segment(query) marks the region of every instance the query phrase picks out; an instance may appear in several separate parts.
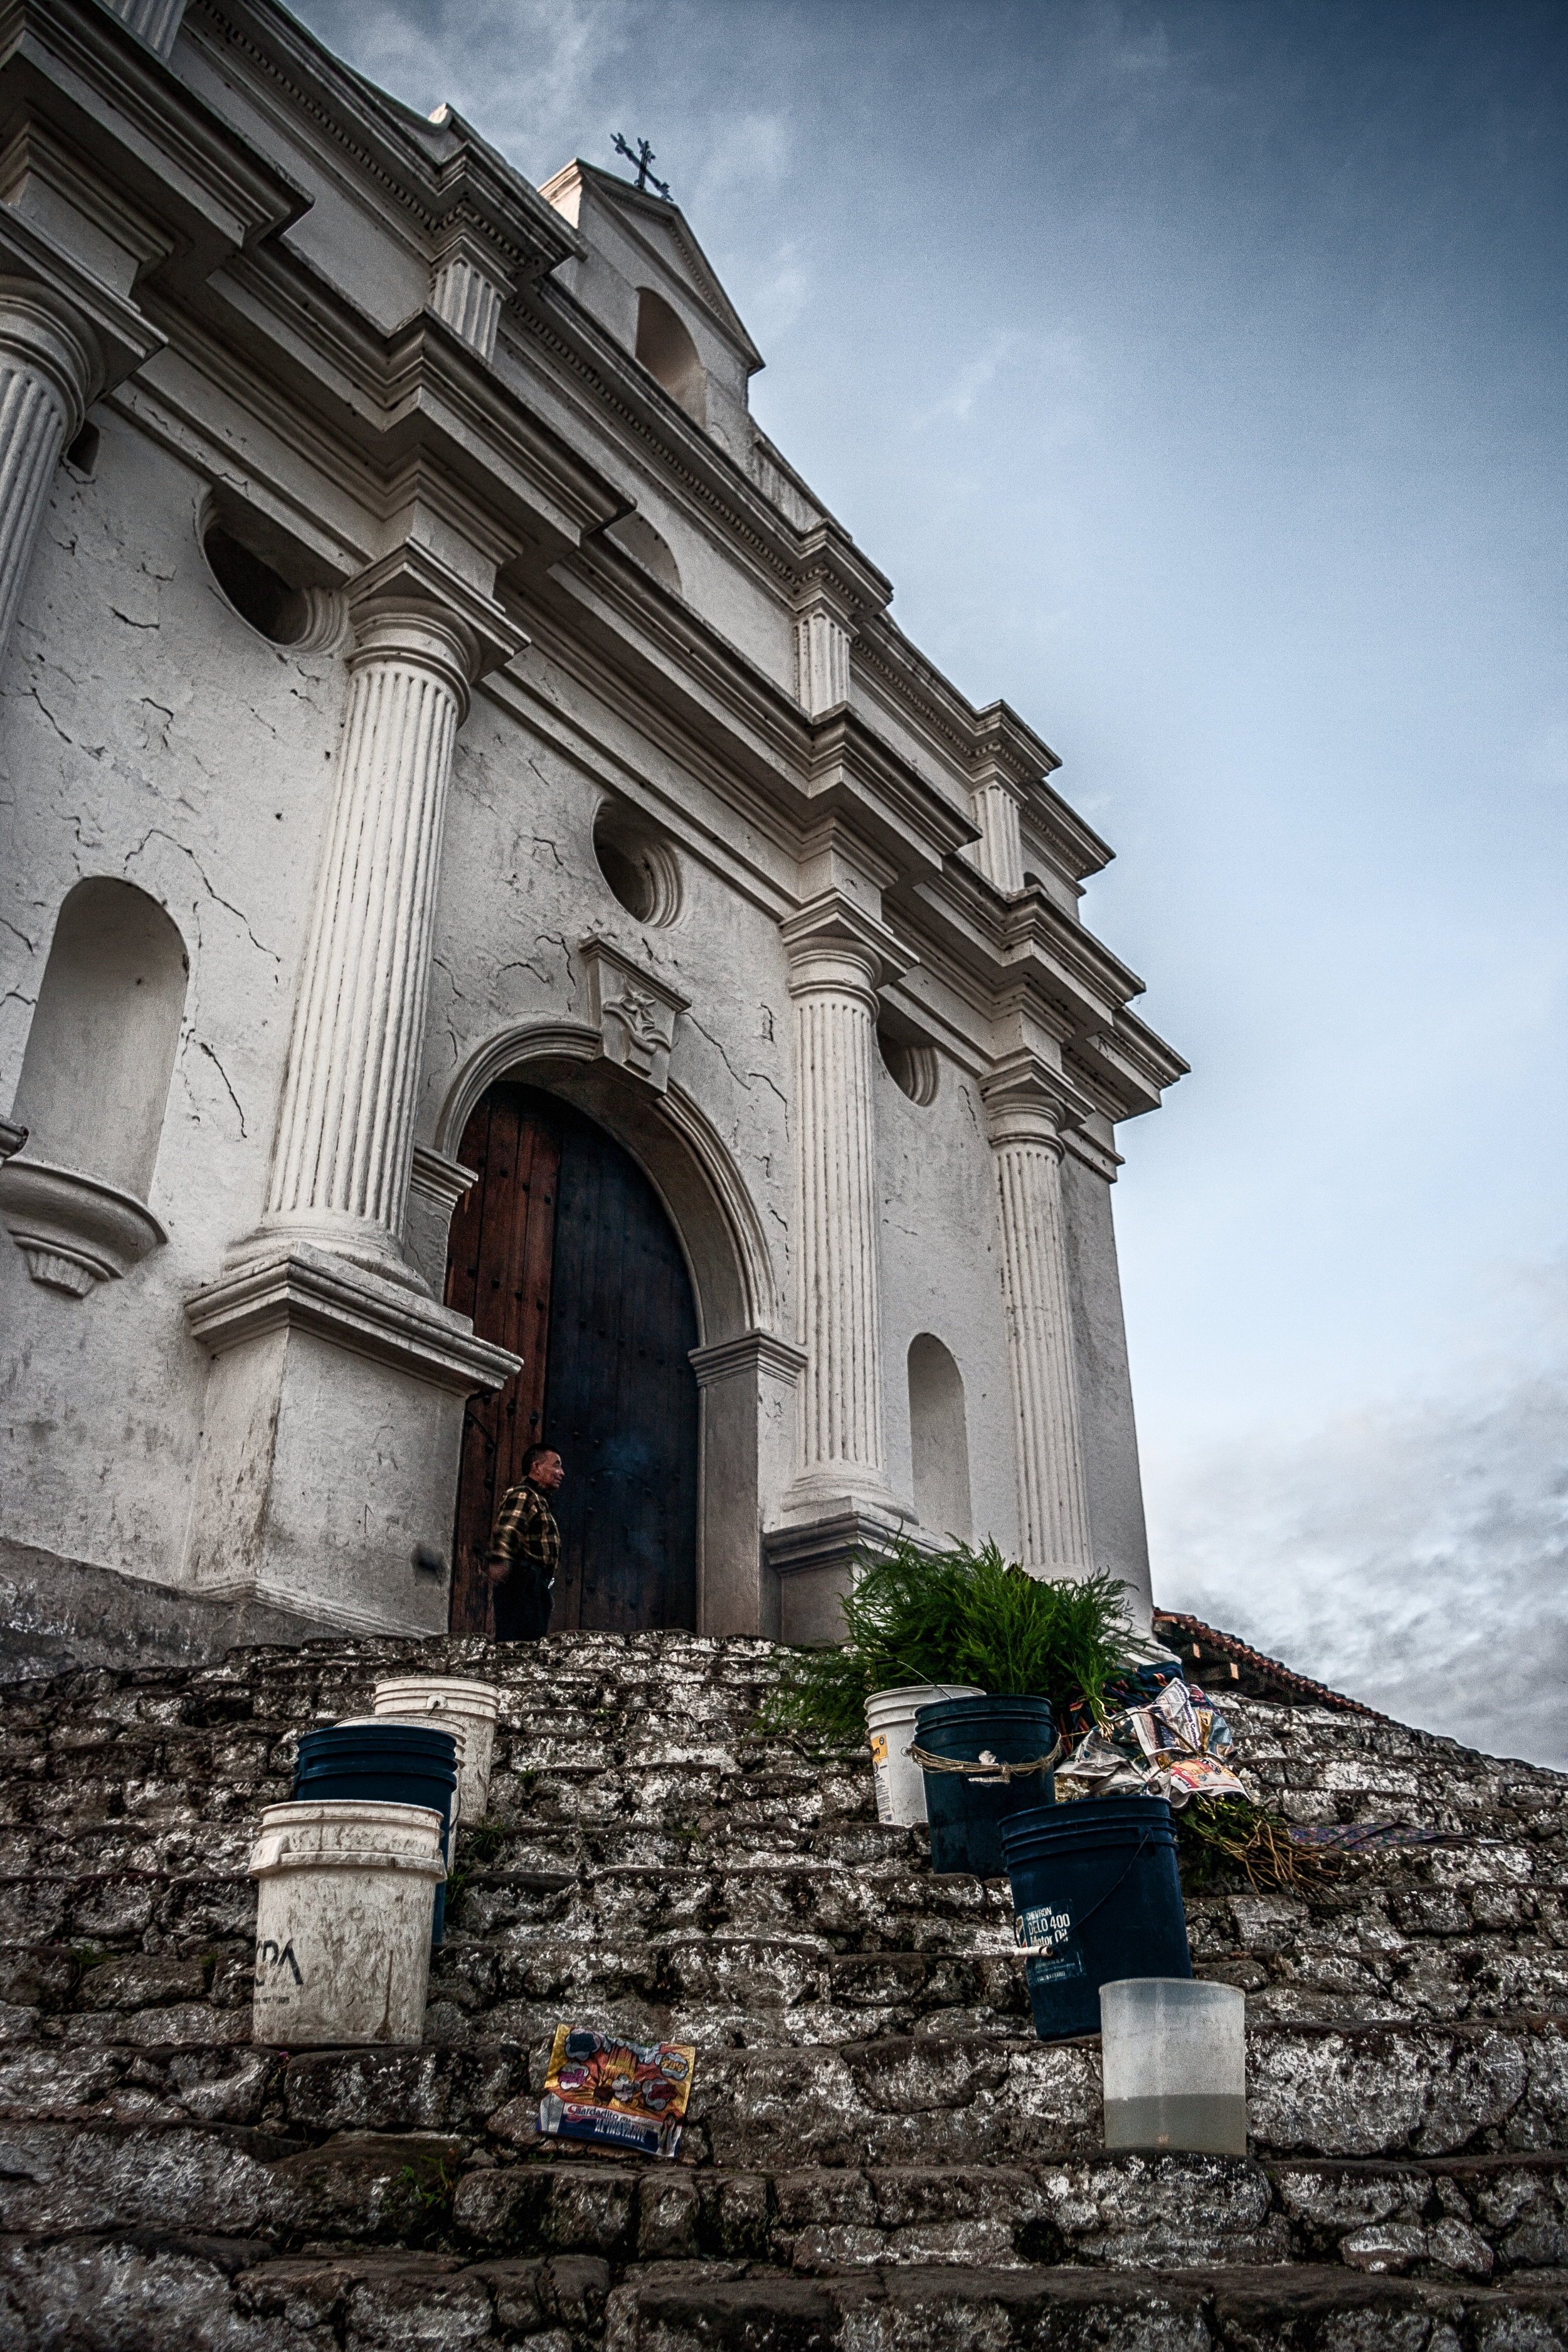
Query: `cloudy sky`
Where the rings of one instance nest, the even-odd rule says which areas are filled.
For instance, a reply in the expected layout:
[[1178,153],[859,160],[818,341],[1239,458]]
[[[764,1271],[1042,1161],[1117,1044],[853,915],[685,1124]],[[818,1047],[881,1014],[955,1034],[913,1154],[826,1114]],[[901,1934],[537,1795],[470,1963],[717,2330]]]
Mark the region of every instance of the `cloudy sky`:
[[758,417],[897,584],[896,616],[974,701],[1006,696],[1062,754],[1061,786],[1121,853],[1086,900],[1087,918],[1148,980],[1142,1012],[1194,1065],[1163,1112],[1124,1130],[1119,1221],[1158,1593],[1430,1728],[1552,1763],[1568,1762],[1568,935],[1564,924],[1568,684],[1564,670],[1568,17],[1559,5],[1181,0],[1163,8],[1076,0],[308,0],[306,21],[366,73],[423,110],[448,100],[537,182],[574,153],[614,167],[613,133],[644,134],[769,363],[752,387]]

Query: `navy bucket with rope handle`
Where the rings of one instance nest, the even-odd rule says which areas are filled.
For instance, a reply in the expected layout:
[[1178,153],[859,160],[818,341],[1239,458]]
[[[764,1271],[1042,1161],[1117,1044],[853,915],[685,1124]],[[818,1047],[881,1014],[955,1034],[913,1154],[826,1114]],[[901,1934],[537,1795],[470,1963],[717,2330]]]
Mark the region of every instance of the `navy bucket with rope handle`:
[[1027,1954],[1026,1971],[1037,2034],[1047,2041],[1100,2031],[1100,1986],[1128,1978],[1191,1979],[1193,1973],[1178,1872],[1175,1834],[1169,1804],[1163,1798],[1139,1795],[1083,1800],[1016,1813],[1001,1830],[1020,1945]]
[[1049,1702],[1028,1696],[988,1696],[943,1701],[919,1710],[910,1758],[922,1766],[931,1832],[932,1869],[938,1873],[970,1873],[984,1878],[1001,1877],[1005,1872],[1000,1832],[1003,1822],[1016,1811],[1051,1805],[1054,1796],[1053,1765],[1060,1748]]

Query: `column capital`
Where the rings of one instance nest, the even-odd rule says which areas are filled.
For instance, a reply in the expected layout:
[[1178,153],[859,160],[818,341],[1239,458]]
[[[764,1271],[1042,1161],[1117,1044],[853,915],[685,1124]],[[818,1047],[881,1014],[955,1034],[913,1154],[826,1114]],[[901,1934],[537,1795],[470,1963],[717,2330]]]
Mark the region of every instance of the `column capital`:
[[901,977],[918,960],[884,922],[840,891],[830,888],[780,923],[788,958],[788,988],[793,997],[822,990],[842,989],[861,996],[874,1014],[878,988]]
[[1064,1074],[1035,1053],[1020,1051],[996,1063],[979,1085],[992,1143],[998,1147],[1017,1143],[1039,1145],[1060,1158],[1066,1132],[1080,1126],[1092,1111],[1092,1103]]
[[797,1385],[807,1363],[806,1350],[764,1330],[753,1328],[733,1338],[688,1351],[700,1388],[705,1390],[725,1381],[742,1378],[754,1381],[765,1375],[793,1386]]
[[405,541],[352,580],[345,592],[356,638],[351,667],[374,657],[411,659],[435,671],[456,695],[466,715],[468,686],[525,649],[531,640],[498,602],[416,541]]
[[0,334],[13,356],[46,373],[59,394],[74,433],[91,403],[163,349],[167,339],[132,301],[82,265],[20,214],[0,205]]

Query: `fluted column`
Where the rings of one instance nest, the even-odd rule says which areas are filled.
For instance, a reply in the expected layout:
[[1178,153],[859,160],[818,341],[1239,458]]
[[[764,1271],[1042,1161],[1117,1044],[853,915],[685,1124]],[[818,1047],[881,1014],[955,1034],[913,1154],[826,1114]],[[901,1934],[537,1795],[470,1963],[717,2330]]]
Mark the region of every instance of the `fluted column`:
[[822,600],[816,600],[797,612],[795,620],[797,698],[808,714],[816,718],[849,701],[851,631],[840,614]]
[[975,789],[971,795],[971,811],[982,836],[968,853],[975,864],[998,890],[1014,897],[1025,888],[1019,805],[1014,793],[1000,782],[991,781]]
[[4,651],[34,552],[51,484],[63,447],[74,437],[97,387],[101,363],[91,331],[72,322],[63,306],[24,281],[0,280],[0,655]]
[[371,607],[359,622],[326,850],[294,1024],[266,1223],[288,1227],[385,1270],[399,1268],[443,831],[454,741],[463,716],[476,649],[468,629],[435,609]]
[[1023,1562],[1036,1575],[1057,1577],[1087,1574],[1092,1560],[1067,1259],[1060,1170],[1066,1093],[1039,1065],[1004,1067],[984,1087],[994,1160]]
[[784,923],[794,1019],[797,1338],[805,1356],[802,1381],[798,1486],[837,1495],[885,1494],[887,1486],[881,1403],[881,1357],[873,1090],[877,983],[889,965],[901,962],[891,933],[832,892]]

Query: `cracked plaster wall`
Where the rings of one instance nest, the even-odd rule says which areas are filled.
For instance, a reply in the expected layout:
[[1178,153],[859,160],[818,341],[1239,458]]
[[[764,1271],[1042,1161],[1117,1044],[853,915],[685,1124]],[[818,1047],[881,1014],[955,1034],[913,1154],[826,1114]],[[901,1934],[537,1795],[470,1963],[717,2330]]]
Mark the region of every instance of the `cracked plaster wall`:
[[191,962],[184,1016],[149,1202],[171,1237],[129,1275],[77,1302],[31,1282],[20,1253],[0,1231],[0,1445],[9,1538],[145,1577],[174,1576],[181,1555],[207,1363],[182,1319],[184,1298],[217,1273],[224,1250],[258,1217],[344,694],[341,663],[333,655],[287,656],[238,620],[212,581],[196,541],[195,516],[205,484],[106,408],[97,410],[102,443],[91,481],[62,466],[0,679],[0,1104],[10,1104],[58,907],[84,875],[112,875],[148,891],[178,926]]
[[578,941],[594,929],[692,999],[678,1025],[669,1077],[697,1101],[729,1149],[769,1234],[775,1284],[788,1299],[792,1169],[787,1100],[790,1086],[790,1029],[784,950],[773,922],[685,845],[678,846],[682,905],[673,923],[643,927],[623,910],[600,872],[592,845],[593,822],[606,788],[577,761],[481,695],[458,744],[443,868],[424,1076],[421,1135],[428,1139],[457,1071],[496,1031],[533,1017],[588,1018]]

